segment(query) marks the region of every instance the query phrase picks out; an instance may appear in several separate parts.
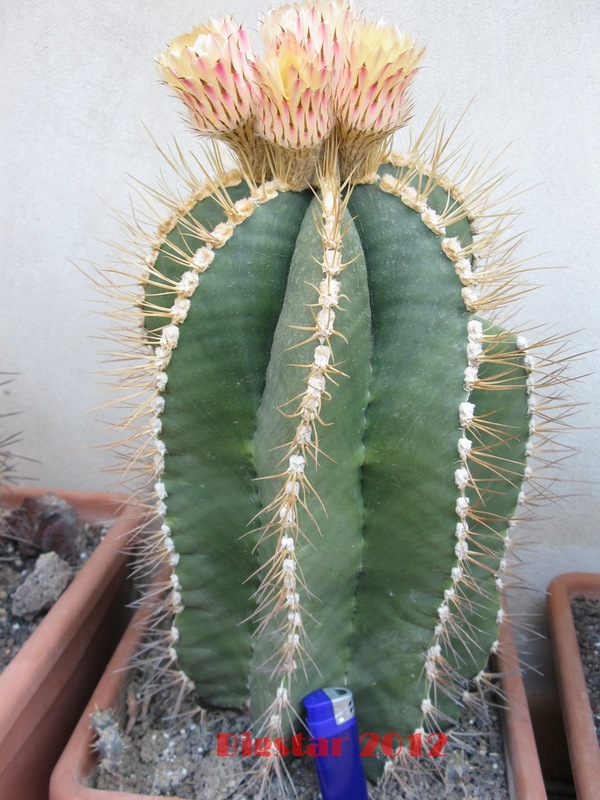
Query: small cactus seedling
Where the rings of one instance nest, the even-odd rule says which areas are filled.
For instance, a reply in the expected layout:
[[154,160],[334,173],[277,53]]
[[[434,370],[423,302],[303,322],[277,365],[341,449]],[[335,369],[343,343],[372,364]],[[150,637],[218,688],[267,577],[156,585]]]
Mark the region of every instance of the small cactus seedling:
[[[128,475],[149,474],[162,533],[148,548],[172,565],[167,656],[204,704],[251,707],[257,733],[276,739],[298,725],[302,696],[324,685],[348,685],[354,693],[361,730],[377,732],[435,730],[455,717],[467,692],[487,681],[487,657],[496,644],[511,527],[522,517],[532,433],[539,443],[552,438],[549,402],[533,418],[536,378],[549,385],[553,366],[534,359],[526,338],[503,327],[498,313],[525,291],[509,212],[495,212],[490,202],[502,179],[490,169],[470,166],[460,147],[452,146],[436,116],[403,155],[390,154],[390,136],[406,123],[410,106],[407,93],[424,53],[394,26],[366,21],[344,0],[310,0],[271,11],[260,21],[267,54],[253,56],[247,35],[226,16],[175,40],[159,59],[160,75],[184,100],[196,129],[229,145],[238,167],[226,173],[215,153],[216,175],[202,186],[182,157],[177,168],[190,189],[187,199],[154,193],[170,207],[167,219],[146,239],[141,290],[123,292],[135,305],[142,331],[138,370],[128,376],[127,404],[134,407],[125,427],[137,458],[128,462]],[[261,759],[270,768],[280,766],[281,759]]]

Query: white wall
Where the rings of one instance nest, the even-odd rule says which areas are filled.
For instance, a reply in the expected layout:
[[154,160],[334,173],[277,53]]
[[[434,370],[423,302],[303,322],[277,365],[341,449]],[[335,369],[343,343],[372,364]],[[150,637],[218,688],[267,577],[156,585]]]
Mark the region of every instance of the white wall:
[[[95,315],[96,297],[89,281],[76,267],[113,258],[106,241],[121,236],[109,209],[126,210],[128,203],[127,175],[152,183],[163,165],[144,125],[164,146],[174,134],[186,146],[197,147],[181,118],[178,103],[159,82],[152,60],[171,38],[210,16],[230,11],[250,29],[266,6],[258,2],[214,0],[206,12],[193,0],[105,0],[101,2],[24,0],[3,6],[0,24],[1,93],[0,188],[2,207],[0,371],[19,373],[11,384],[0,388],[0,410],[22,412],[10,423],[24,432],[20,451],[40,461],[24,470],[44,484],[99,489],[112,480],[100,471],[112,460],[92,448],[105,441],[90,410],[106,400],[96,374],[103,369],[97,332],[104,322]],[[415,89],[417,127],[441,97],[452,120],[473,100],[462,131],[476,143],[476,151],[497,153],[513,142],[500,163],[516,171],[518,183],[532,189],[519,198],[523,227],[530,231],[523,255],[547,253],[539,262],[566,268],[537,275],[545,287],[526,300],[520,319],[550,323],[554,331],[579,332],[572,338],[578,351],[598,347],[600,279],[597,244],[600,201],[600,92],[596,54],[600,33],[598,4],[575,0],[567,4],[551,0],[416,0],[402,5],[387,0],[369,0],[366,15],[399,23],[429,46]],[[590,374],[572,389],[581,410],[569,441],[582,452],[565,465],[559,491],[569,499],[542,512],[543,519],[527,528],[526,573],[534,587],[542,591],[552,574],[571,569],[600,569],[600,538],[598,534],[600,432],[596,420],[600,387],[599,354],[591,352],[574,371]],[[541,593],[522,593],[518,608],[541,609]],[[532,660],[544,658],[539,647]]]

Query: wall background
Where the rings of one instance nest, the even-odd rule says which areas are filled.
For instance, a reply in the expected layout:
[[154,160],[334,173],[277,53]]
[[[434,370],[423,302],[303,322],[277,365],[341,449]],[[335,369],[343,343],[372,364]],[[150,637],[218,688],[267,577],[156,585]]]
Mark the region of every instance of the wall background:
[[[0,372],[15,373],[15,380],[0,387],[0,411],[21,413],[4,424],[23,433],[20,452],[38,460],[22,469],[42,484],[99,490],[114,481],[101,470],[111,463],[110,455],[94,449],[110,440],[96,420],[107,413],[91,412],[108,397],[98,375],[104,369],[97,294],[78,267],[111,262],[113,255],[107,241],[121,239],[120,229],[110,212],[128,210],[128,175],[153,185],[164,164],[144,126],[165,147],[175,135],[184,148],[199,148],[180,116],[179,104],[159,82],[152,59],[170,39],[203,21],[208,12],[192,0],[110,0],[88,3],[23,0],[0,9],[0,189],[2,230]],[[536,276],[545,286],[523,302],[519,320],[549,323],[552,331],[571,332],[574,350],[591,351],[574,371],[589,375],[573,387],[573,396],[582,407],[567,441],[581,452],[565,464],[558,492],[569,499],[540,509],[539,520],[522,529],[524,574],[535,590],[517,593],[517,611],[540,614],[544,589],[552,575],[571,569],[600,570],[600,539],[597,522],[600,499],[600,430],[598,426],[600,315],[600,266],[597,246],[600,200],[600,90],[597,61],[600,20],[597,3],[575,0],[567,5],[553,0],[418,0],[400,5],[386,0],[368,0],[366,16],[394,21],[428,45],[425,63],[415,85],[415,128],[419,128],[439,100],[452,121],[473,101],[460,130],[471,137],[477,154],[504,152],[500,164],[516,173],[516,182],[531,189],[519,197],[523,227],[530,231],[522,255],[546,254],[537,263],[559,267]],[[215,16],[229,11],[250,30],[266,4],[257,0],[214,0],[208,13]],[[531,642],[529,662],[549,672],[544,643]]]

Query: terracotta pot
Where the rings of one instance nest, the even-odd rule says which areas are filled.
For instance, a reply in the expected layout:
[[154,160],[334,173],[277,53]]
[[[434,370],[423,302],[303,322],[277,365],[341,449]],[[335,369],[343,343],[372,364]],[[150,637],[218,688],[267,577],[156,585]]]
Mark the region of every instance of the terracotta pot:
[[582,595],[589,598],[600,598],[600,574],[590,573],[566,573],[555,578],[548,587],[547,605],[551,639],[563,716],[576,793],[578,800],[597,800],[600,794],[600,752],[581,659],[571,604],[572,599]]
[[[126,495],[55,491],[76,508],[81,521],[95,523],[114,521],[106,536],[0,677],[0,800],[47,800],[51,772],[128,621],[126,606],[129,597],[127,545],[131,544],[132,534],[143,520],[142,511],[127,504]],[[13,489],[2,498],[4,508],[18,506],[24,497],[41,495],[52,489]]]
[[[50,800],[152,800],[162,800],[156,796],[94,789],[86,785],[94,767],[95,758],[92,746],[93,739],[89,721],[90,714],[96,709],[115,708],[121,699],[131,671],[131,661],[144,636],[145,628],[151,609],[140,609],[136,614],[118,647],[53,773],[50,786]],[[507,674],[502,683],[505,708],[503,715],[510,792],[512,800],[547,800],[528,709],[524,686],[520,673],[516,649],[509,627],[505,625],[500,633],[505,653],[497,665]],[[172,796],[169,800],[184,800]]]
[[502,699],[502,720],[507,777],[511,800],[547,800],[547,796],[529,706],[521,673],[521,667],[513,635],[509,624],[505,622],[501,627],[499,637],[500,646],[496,661],[497,671],[503,675],[501,683]]

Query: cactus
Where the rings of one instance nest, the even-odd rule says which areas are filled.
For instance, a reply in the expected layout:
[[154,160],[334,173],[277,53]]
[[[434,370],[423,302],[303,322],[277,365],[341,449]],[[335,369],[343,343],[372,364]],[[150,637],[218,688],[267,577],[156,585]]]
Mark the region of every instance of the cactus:
[[511,528],[522,515],[530,432],[544,440],[547,414],[533,420],[535,376],[549,382],[552,369],[535,360],[526,338],[503,327],[501,311],[524,292],[509,213],[495,212],[491,201],[500,182],[492,170],[471,167],[447,137],[436,116],[403,156],[390,153],[391,137],[409,118],[408,92],[423,52],[393,26],[364,21],[345,0],[310,1],[269,12],[260,24],[268,49],[262,61],[251,54],[247,35],[228,18],[213,21],[176,40],[158,60],[162,77],[185,101],[196,129],[229,145],[238,167],[227,173],[215,151],[216,175],[203,185],[180,154],[178,169],[190,189],[186,199],[155,193],[170,209],[157,234],[148,235],[140,297],[124,289],[140,316],[142,332],[139,366],[126,380],[132,413],[124,425],[136,456],[127,473],[150,475],[152,513],[161,520],[161,533],[147,549],[172,565],[168,606],[174,618],[165,640],[166,659],[203,703],[235,707],[250,702],[257,732],[275,739],[297,726],[301,697],[322,685],[348,685],[355,694],[360,729],[382,733],[435,729],[457,715],[466,692],[485,681],[488,655],[495,648]]

